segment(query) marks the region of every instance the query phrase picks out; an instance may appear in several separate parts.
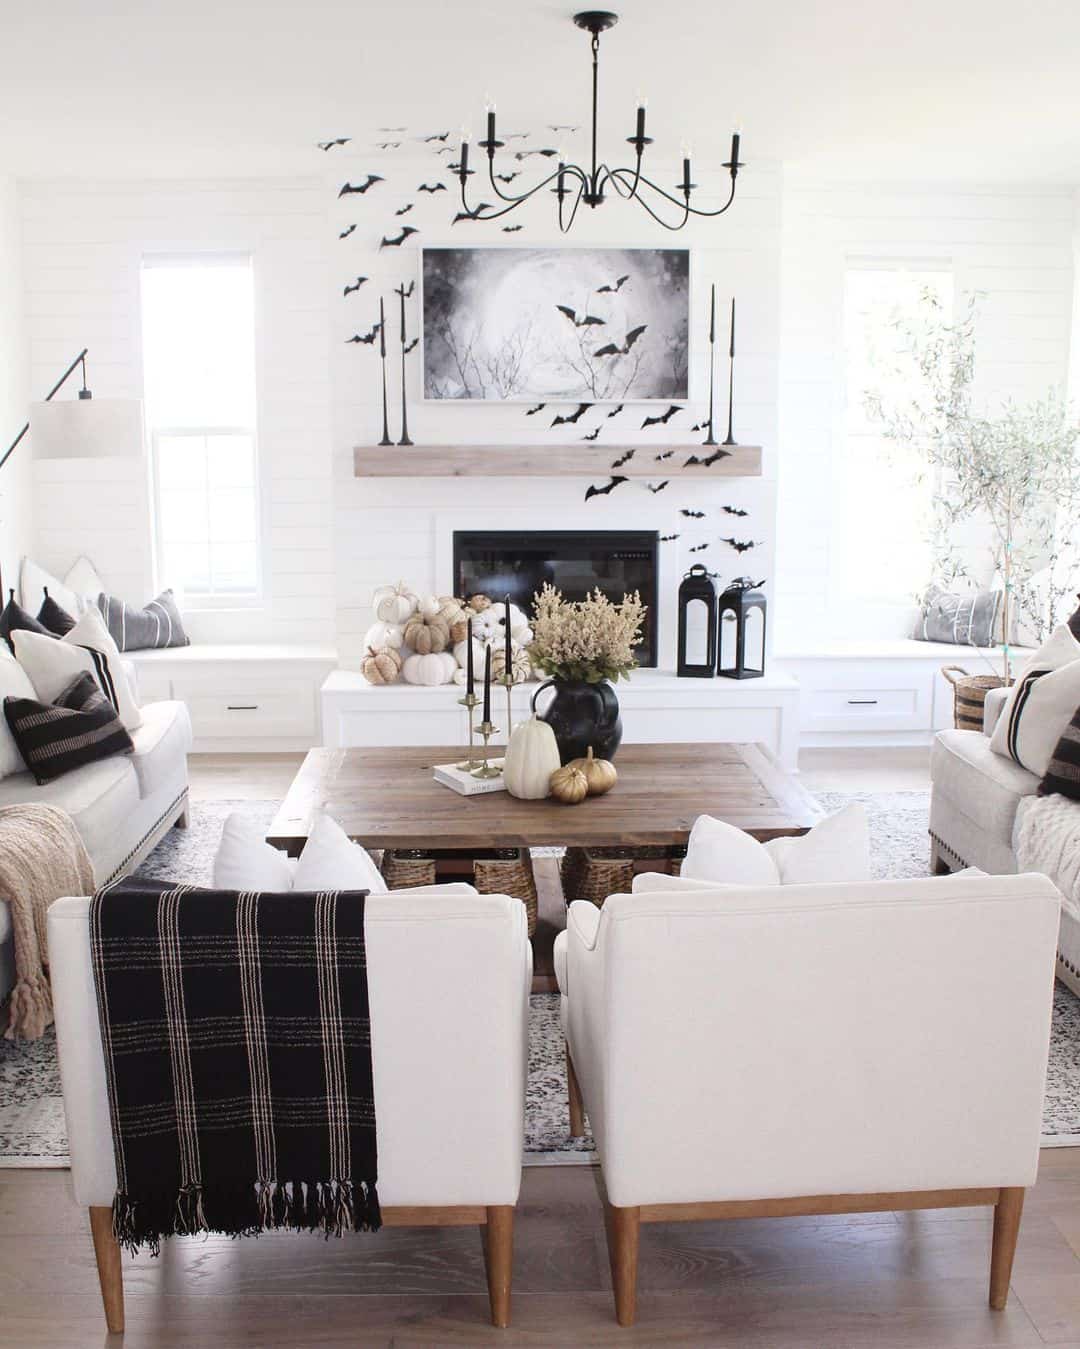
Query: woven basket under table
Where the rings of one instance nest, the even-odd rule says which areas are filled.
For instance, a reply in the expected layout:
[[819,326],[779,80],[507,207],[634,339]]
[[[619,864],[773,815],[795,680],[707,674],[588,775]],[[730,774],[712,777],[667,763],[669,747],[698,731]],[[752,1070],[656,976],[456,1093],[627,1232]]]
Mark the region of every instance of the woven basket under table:
[[631,892],[639,861],[662,860],[673,874],[678,874],[681,867],[681,860],[671,858],[669,849],[650,846],[597,848],[568,847],[561,863],[561,877],[565,900],[568,904],[576,900],[584,900],[601,907],[610,894]]
[[538,912],[538,898],[530,855],[526,848],[501,850],[508,854],[502,857],[478,859],[474,861],[474,882],[476,889],[482,893],[503,894],[520,899],[525,906],[527,918],[528,934],[531,938],[535,934]]
[[434,859],[410,850],[394,850],[388,849],[383,853],[382,866],[382,873],[388,888],[392,890],[423,886],[433,886],[436,882],[436,867]]
[[1006,681],[999,675],[970,675],[959,666],[947,666],[942,668],[941,673],[954,688],[954,723],[956,729],[982,731],[984,722],[984,707],[986,695],[991,689],[1003,687]]

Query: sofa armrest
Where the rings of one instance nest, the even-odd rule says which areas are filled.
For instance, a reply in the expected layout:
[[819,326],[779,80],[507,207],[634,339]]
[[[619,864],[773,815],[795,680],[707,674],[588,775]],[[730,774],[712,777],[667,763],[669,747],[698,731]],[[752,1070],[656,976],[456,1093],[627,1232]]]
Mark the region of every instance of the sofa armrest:
[[1011,690],[1009,688],[1001,687],[988,690],[984,703],[983,732],[988,736],[992,735]]

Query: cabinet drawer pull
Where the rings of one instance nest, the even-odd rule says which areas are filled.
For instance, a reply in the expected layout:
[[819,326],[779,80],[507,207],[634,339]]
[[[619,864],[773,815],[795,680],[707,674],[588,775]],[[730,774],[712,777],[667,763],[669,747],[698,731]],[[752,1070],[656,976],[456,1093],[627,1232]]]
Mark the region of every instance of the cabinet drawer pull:
[[849,705],[877,705],[878,701],[877,699],[847,699]]
[[227,710],[233,711],[236,710],[259,710],[258,705],[227,705]]

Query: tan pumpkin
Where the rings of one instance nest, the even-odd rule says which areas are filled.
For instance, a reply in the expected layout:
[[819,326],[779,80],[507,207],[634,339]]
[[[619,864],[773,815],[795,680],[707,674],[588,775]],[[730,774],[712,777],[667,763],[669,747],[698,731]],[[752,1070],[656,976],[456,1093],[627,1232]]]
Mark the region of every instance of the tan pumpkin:
[[551,796],[566,804],[577,804],[584,800],[588,794],[588,784],[584,774],[570,763],[557,769],[551,774],[550,783]]
[[[512,651],[511,662],[513,684],[526,683],[532,676],[532,666],[530,658],[525,650],[514,647]],[[501,680],[505,671],[505,646],[496,646],[492,653],[492,679]]]
[[439,597],[439,603],[440,607],[436,615],[439,620],[447,625],[450,635],[450,641],[455,644],[466,639],[469,614],[463,607],[461,602],[453,597]]
[[585,758],[573,759],[569,765],[581,771],[586,779],[589,795],[601,795],[610,790],[617,782],[617,771],[610,761],[595,758],[591,745]]
[[420,655],[435,654],[445,651],[450,642],[449,627],[437,617],[426,618],[421,614],[415,614],[405,626],[404,635],[405,644]]
[[370,646],[361,664],[361,673],[368,682],[377,685],[395,683],[402,668],[402,660],[397,650],[390,648],[377,650]]

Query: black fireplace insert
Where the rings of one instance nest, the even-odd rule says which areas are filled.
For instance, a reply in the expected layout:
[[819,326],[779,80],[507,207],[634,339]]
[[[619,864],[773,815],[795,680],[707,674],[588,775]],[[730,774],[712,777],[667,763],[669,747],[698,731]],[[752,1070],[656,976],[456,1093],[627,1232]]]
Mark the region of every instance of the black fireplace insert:
[[647,608],[642,641],[637,650],[639,665],[653,667],[657,662],[657,565],[658,531],[455,531],[453,538],[454,594],[465,596],[480,592],[498,600],[509,594],[512,602],[531,614],[533,597],[546,580],[562,592],[567,599],[580,600],[596,588],[616,603],[628,592],[638,591]]

